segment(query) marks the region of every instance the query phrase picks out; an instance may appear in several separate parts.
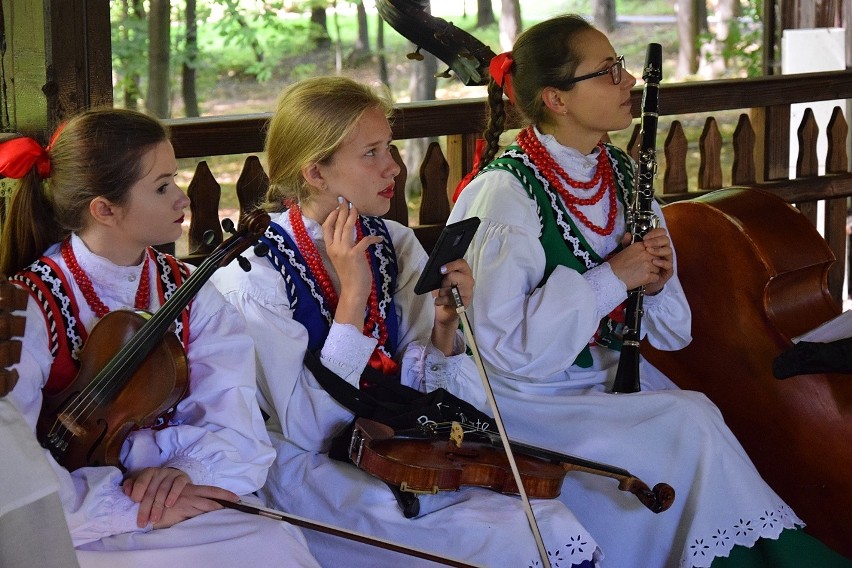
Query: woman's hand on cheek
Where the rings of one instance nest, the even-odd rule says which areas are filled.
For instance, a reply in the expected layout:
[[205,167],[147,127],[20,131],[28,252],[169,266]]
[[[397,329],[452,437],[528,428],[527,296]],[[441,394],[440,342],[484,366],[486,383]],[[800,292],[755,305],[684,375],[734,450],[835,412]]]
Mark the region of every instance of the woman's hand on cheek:
[[348,323],[360,328],[364,323],[364,310],[372,287],[373,277],[370,265],[366,260],[365,252],[370,245],[381,242],[383,238],[376,236],[368,236],[356,242],[355,224],[358,218],[357,209],[349,206],[348,202],[343,202],[329,214],[322,226],[323,236],[329,258],[340,281],[339,303],[334,318],[340,323]]

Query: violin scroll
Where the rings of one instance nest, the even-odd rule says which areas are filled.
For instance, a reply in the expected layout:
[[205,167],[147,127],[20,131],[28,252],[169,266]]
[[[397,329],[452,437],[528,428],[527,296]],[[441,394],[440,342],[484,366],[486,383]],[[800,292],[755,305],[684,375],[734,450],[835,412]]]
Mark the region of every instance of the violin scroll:
[[619,483],[619,489],[623,491],[629,492],[636,496],[638,500],[650,510],[655,513],[660,513],[670,508],[674,501],[675,497],[675,491],[671,486],[665,483],[658,483],[651,489],[644,482],[633,476],[622,479]]
[[208,257],[208,261],[215,264],[217,268],[226,266],[250,246],[254,244],[264,232],[271,222],[269,214],[261,209],[255,209],[242,216],[239,223],[239,227],[235,232],[232,221],[225,219],[222,223],[223,228],[228,232],[233,233],[231,237],[223,243]]

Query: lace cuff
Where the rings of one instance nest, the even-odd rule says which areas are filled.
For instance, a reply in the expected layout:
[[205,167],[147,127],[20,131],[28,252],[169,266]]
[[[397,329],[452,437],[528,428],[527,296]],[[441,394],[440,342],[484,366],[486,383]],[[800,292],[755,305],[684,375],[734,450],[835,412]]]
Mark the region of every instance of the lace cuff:
[[323,346],[321,354],[321,361],[327,368],[352,384],[357,385],[361,373],[366,366],[377,343],[375,338],[365,336],[361,331],[351,324],[341,324],[334,321]]
[[592,289],[596,299],[596,311],[598,320],[609,314],[614,309],[626,299],[627,295],[627,290],[626,286],[613,272],[608,262],[604,263],[585,272],[583,276]]
[[167,461],[163,466],[180,470],[188,475],[192,483],[196,485],[213,485],[213,476],[208,467],[200,461],[186,456],[175,456]]

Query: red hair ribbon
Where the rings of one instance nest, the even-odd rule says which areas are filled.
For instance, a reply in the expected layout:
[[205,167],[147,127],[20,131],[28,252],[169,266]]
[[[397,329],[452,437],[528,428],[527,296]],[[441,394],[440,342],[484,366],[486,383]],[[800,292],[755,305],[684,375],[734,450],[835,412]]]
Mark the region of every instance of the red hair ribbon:
[[489,73],[494,80],[504,91],[510,101],[513,105],[515,100],[512,79],[511,70],[514,63],[511,52],[504,52],[492,58],[489,65]]
[[25,176],[35,165],[39,177],[43,179],[50,175],[50,163],[47,151],[36,140],[26,137],[19,137],[0,144],[0,174],[10,178],[19,179]]
[[458,184],[455,190],[452,200],[455,203],[463,189],[465,188],[478,172],[480,168],[480,161],[484,150],[485,140],[481,138],[476,138],[473,168],[466,174]]
[[35,165],[39,178],[44,179],[50,176],[51,169],[49,151],[63,128],[64,122],[54,133],[48,146],[44,148],[33,138],[25,137],[14,138],[0,144],[0,174],[9,178],[18,179],[23,178]]

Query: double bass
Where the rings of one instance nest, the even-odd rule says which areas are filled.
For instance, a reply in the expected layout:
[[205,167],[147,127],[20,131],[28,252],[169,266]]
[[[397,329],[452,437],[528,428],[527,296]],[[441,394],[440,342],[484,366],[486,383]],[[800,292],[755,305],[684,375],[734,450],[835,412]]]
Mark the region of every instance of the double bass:
[[852,556],[852,491],[848,478],[852,467],[852,374],[807,374],[778,381],[773,374],[773,359],[792,346],[793,338],[840,314],[841,310],[828,291],[827,272],[835,258],[825,241],[806,217],[775,194],[758,189],[728,188],[689,200],[665,205],[663,211],[678,258],[678,274],[693,313],[692,343],[678,352],[660,352],[645,342],[641,353],[680,387],[705,393],[720,409],[726,421],[766,481],[808,525],[805,530],[845,556]]

